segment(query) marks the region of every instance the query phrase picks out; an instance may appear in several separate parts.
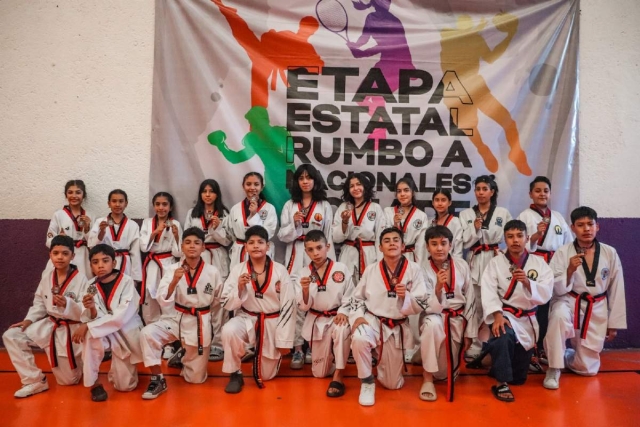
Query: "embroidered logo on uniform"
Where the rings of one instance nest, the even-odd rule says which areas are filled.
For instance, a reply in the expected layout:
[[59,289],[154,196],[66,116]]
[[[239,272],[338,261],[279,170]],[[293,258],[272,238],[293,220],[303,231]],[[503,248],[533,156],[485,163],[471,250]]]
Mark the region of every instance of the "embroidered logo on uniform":
[[468,220],[467,223],[470,224],[474,221],[471,220]]
[[417,230],[421,228],[423,224],[423,221],[419,219],[416,219],[413,223],[413,227]]
[[48,239],[49,238],[53,238],[54,236],[54,234],[50,232],[47,234]]
[[503,221],[504,220],[500,217],[497,217],[496,219],[496,223],[494,223],[498,226],[502,227]]
[[532,269],[527,272],[527,277],[532,280],[536,280],[538,277],[538,273],[536,270]]
[[345,276],[343,272],[341,271],[335,271],[332,275],[332,280],[336,283],[342,283],[344,280]]
[[73,292],[66,292],[64,295],[64,296],[69,298],[75,301],[76,299],[76,294]]
[[606,280],[609,276],[610,271],[607,267],[603,268],[601,272],[601,276],[603,281]]
[[259,216],[261,220],[265,220],[266,219],[268,214],[266,210],[262,210],[259,212]]
[[70,229],[70,227],[66,227],[65,230],[69,231]]
[[557,224],[554,228],[556,235],[562,235],[562,228],[558,225]]
[[317,212],[314,216],[314,220],[318,222],[321,222],[323,218],[322,214],[318,213]]
[[277,293],[280,293],[281,289],[281,282],[279,281],[277,281],[275,285],[275,289]]
[[376,212],[374,211],[372,211],[367,213],[367,219],[371,221],[374,221],[376,217]]
[[212,295],[213,291],[213,288],[210,283],[207,283],[206,287],[205,285],[204,293],[210,295]]

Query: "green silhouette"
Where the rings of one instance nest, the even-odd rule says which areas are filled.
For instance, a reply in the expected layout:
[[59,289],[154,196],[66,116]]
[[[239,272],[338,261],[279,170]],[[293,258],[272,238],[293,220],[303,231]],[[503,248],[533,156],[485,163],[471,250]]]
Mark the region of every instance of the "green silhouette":
[[265,187],[263,191],[268,202],[275,206],[279,218],[283,206],[290,197],[289,193],[286,191],[287,171],[295,172],[295,166],[293,160],[293,142],[289,132],[282,126],[271,126],[267,109],[260,106],[254,106],[246,113],[245,117],[249,123],[251,129],[244,137],[242,141],[244,148],[238,151],[230,150],[226,143],[226,133],[220,129],[208,134],[208,140],[210,144],[218,148],[228,162],[238,164],[246,161],[257,155],[264,164]]

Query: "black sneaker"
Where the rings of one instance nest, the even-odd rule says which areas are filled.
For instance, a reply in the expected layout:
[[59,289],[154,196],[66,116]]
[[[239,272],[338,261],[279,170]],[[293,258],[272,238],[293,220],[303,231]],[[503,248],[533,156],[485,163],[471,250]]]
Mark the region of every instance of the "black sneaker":
[[97,402],[107,401],[108,395],[103,386],[101,384],[96,386],[91,389],[91,397],[92,401]]
[[181,369],[183,368],[182,359],[186,352],[185,348],[181,348],[175,352],[168,361],[168,367],[173,368]]
[[225,389],[225,393],[235,394],[241,391],[244,384],[243,376],[241,372],[237,372],[230,375],[230,380]]
[[167,386],[165,378],[156,375],[152,375],[151,380],[147,389],[142,396],[143,399],[148,400],[154,399],[167,390]]

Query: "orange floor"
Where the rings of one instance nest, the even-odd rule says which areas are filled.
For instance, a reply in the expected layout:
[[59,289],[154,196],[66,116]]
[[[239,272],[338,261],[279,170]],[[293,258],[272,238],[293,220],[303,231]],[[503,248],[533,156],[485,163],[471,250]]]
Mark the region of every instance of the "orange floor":
[[[12,395],[21,384],[5,352],[0,350],[0,426],[147,426],[235,425],[286,426],[292,425],[353,426],[397,426],[413,424],[452,423],[461,426],[505,425],[572,426],[640,426],[640,350],[608,351],[603,354],[602,370],[596,377],[586,378],[566,373],[561,377],[561,390],[551,391],[542,388],[543,375],[531,375],[526,385],[514,388],[516,403],[500,403],[491,396],[490,387],[493,383],[483,370],[464,371],[457,382],[455,403],[445,402],[446,384],[436,384],[439,400],[433,403],[419,401],[418,393],[421,382],[420,367],[412,366],[403,389],[393,392],[377,386],[375,407],[364,408],[357,403],[359,382],[355,376],[355,366],[348,366],[346,381],[347,392],[343,398],[328,399],[324,395],[329,380],[311,378],[308,364],[303,371],[288,370],[288,360],[284,360],[281,376],[269,382],[264,390],[258,390],[251,378],[246,378],[244,390],[238,395],[226,395],[223,390],[227,380],[220,372],[221,363],[209,363],[210,377],[206,383],[199,385],[186,384],[175,370],[167,370],[169,391],[154,401],[144,401],[139,397],[148,384],[148,371],[141,370],[140,384],[133,393],[119,393],[108,386],[109,400],[103,403],[91,403],[88,391],[81,386],[58,387],[52,375],[48,374],[50,390],[26,399],[15,399]],[[45,369],[48,365],[44,354],[36,354],[37,364]],[[251,368],[248,363],[243,370],[248,374]],[[105,363],[102,367],[105,373],[109,365]]]

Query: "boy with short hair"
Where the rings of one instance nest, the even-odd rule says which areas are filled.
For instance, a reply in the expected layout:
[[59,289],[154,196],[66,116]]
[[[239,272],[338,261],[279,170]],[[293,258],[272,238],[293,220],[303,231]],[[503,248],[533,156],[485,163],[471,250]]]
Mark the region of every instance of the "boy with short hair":
[[161,370],[161,358],[164,345],[180,340],[185,351],[182,361],[182,375],[188,383],[201,383],[206,380],[209,349],[212,339],[211,306],[220,296],[223,285],[221,275],[216,267],[203,261],[201,255],[205,249],[205,234],[200,228],[192,227],[183,232],[181,245],[184,261],[173,264],[167,267],[159,284],[156,298],[162,311],[159,321],[144,327],[141,334],[141,347],[145,366],[150,367],[152,375],[148,388],[142,396],[143,399],[154,399],[167,390],[167,386]]
[[82,300],[85,309],[82,316],[84,322],[73,335],[74,342],[82,344],[84,385],[91,389],[91,399],[96,402],[107,400],[108,396],[98,377],[99,369],[106,350],[111,350],[112,356],[108,379],[118,391],[131,391],[136,388],[138,381],[136,363],[143,362],[140,347],[140,332],[143,325],[138,313],[140,297],[135,288],[134,281],[122,271],[116,270],[115,250],[107,244],[98,244],[91,249],[89,254],[92,272],[95,276],[88,284],[87,291]]
[[530,255],[526,249],[528,237],[526,225],[521,220],[511,220],[504,225],[504,234],[507,250],[491,260],[482,276],[481,298],[485,323],[490,326],[492,336],[482,350],[491,354],[492,364],[490,375],[497,380],[497,385],[492,386],[492,392],[498,400],[509,402],[515,401],[509,385],[523,385],[526,381],[530,362],[536,343],[539,330],[536,315],[537,307],[548,302],[552,295],[553,283],[553,273],[542,257]]
[[282,355],[288,354],[293,345],[295,332],[296,312],[295,290],[285,266],[272,260],[267,254],[270,245],[268,231],[260,225],[247,228],[245,235],[245,248],[249,256],[249,260],[236,265],[232,269],[224,285],[222,295],[222,307],[229,311],[236,311],[236,315],[223,326],[222,337],[224,352],[223,372],[230,374],[230,380],[225,389],[226,393],[240,393],[244,383],[241,367],[241,360],[250,346],[255,348],[253,360],[253,376],[259,388],[264,388],[263,381],[273,379],[278,371]]
[[476,304],[478,303],[470,276],[469,266],[464,259],[450,255],[454,236],[447,226],[437,225],[428,229],[425,234],[426,247],[431,257],[422,261],[421,265],[426,273],[425,277],[428,297],[426,310],[421,315],[421,353],[423,369],[423,384],[420,391],[420,399],[427,401],[435,401],[437,397],[433,381],[434,377],[441,379],[447,378],[448,384],[447,401],[453,401],[454,391],[454,381],[457,376],[464,352],[471,344],[473,338],[477,337],[478,327],[475,317]]
[[[537,176],[530,184],[530,190],[529,195],[533,203],[516,218],[526,223],[529,237],[529,246],[531,253],[543,257],[549,265],[554,254],[561,246],[571,242],[573,238],[571,231],[564,218],[560,213],[549,208],[549,201],[551,197],[551,182],[547,177]],[[536,316],[539,324],[540,331],[537,344],[540,354],[540,362],[547,363],[546,353],[544,351],[543,344],[548,325],[549,303],[539,306]],[[534,356],[530,366],[530,372],[542,372],[542,368]]]
[[380,235],[379,248],[383,255],[382,260],[367,267],[353,294],[350,318],[352,334],[352,350],[361,383],[359,403],[364,406],[372,406],[375,402],[375,382],[372,372],[372,350],[376,350],[379,362],[377,366],[378,379],[387,389],[400,389],[403,385],[404,349],[413,347],[413,336],[407,320],[408,315],[421,313],[425,308],[427,297],[423,271],[420,266],[403,256],[404,243],[402,231],[395,227],[384,229]]
[[311,261],[309,265],[300,269],[291,276],[296,290],[298,309],[308,314],[305,319],[302,329],[302,337],[310,343],[312,362],[312,374],[318,378],[323,378],[333,373],[333,377],[326,394],[329,398],[343,396],[345,391],[343,376],[350,350],[350,330],[348,320],[350,299],[353,293],[354,287],[348,268],[342,263],[334,261],[327,257],[330,245],[321,229],[307,232],[304,244],[305,252]]
[[54,268],[48,268],[43,272],[31,306],[24,320],[14,324],[3,334],[3,343],[24,387],[15,392],[14,397],[23,398],[48,390],[47,378],[35,364],[32,347],[42,348],[48,356],[52,371],[59,385],[71,385],[79,383],[82,373],[81,347],[72,345],[72,333],[78,328],[83,307],[78,300],[86,289],[87,279],[71,262],[74,257],[74,242],[71,237],[64,235],[57,235],[51,241],[49,257]]
[[[606,341],[614,340],[618,329],[627,329],[623,272],[617,252],[613,247],[599,242],[596,237],[599,230],[597,214],[592,208],[582,206],[571,212],[571,228],[576,236],[575,241],[561,247],[556,253],[551,263],[555,278],[554,292],[549,319],[549,328],[545,342],[549,362],[549,366],[543,386],[548,389],[559,389],[560,369],[566,367],[577,374],[591,376],[596,375],[600,366],[600,354]],[[567,349],[566,344],[567,339],[571,342],[571,349]]]

